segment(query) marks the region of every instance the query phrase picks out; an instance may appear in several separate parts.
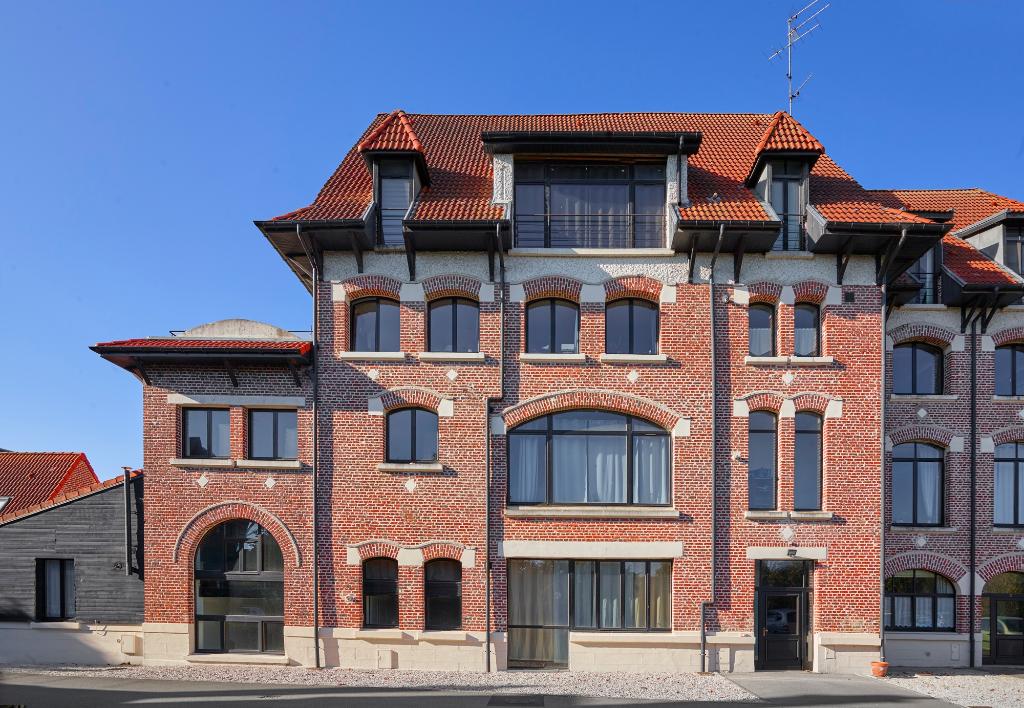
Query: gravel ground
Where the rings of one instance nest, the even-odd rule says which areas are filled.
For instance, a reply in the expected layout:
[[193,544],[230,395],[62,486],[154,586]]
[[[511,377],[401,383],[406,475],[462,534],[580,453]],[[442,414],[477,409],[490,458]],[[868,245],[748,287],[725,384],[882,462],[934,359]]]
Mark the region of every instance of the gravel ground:
[[510,672],[482,673],[427,671],[362,671],[333,668],[317,671],[294,667],[209,665],[170,667],[134,666],[112,667],[61,666],[45,667],[4,667],[3,671],[53,675],[110,678],[284,684],[308,686],[339,686],[384,689],[412,689],[473,692],[492,694],[540,694],[632,699],[755,702],[757,698],[718,674],[679,673],[664,674],[558,672]]
[[888,679],[880,679],[904,688],[969,707],[1012,708],[1024,708],[1024,672],[1005,672],[973,671],[964,669],[931,672],[893,671]]

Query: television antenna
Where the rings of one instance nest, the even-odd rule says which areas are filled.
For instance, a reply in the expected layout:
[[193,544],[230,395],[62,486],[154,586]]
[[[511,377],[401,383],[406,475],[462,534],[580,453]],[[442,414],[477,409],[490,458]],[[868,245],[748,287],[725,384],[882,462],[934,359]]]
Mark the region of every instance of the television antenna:
[[787,43],[773,52],[768,59],[772,61],[785,53],[787,61],[788,107],[789,115],[793,114],[793,103],[813,76],[811,73],[794,91],[793,84],[793,46],[802,39],[821,26],[816,20],[812,26],[807,26],[831,6],[827,3],[801,22],[800,16],[812,9],[821,0],[814,0],[803,8],[787,18]]

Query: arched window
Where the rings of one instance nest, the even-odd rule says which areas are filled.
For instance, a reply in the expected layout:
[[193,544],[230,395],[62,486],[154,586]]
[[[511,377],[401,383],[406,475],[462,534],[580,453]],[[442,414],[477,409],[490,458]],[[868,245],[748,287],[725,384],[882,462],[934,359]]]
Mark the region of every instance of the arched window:
[[545,299],[532,302],[526,307],[526,353],[536,353],[557,354],[578,352],[579,328],[579,308],[575,303],[561,299]]
[[798,412],[795,418],[794,500],[794,510],[821,510],[822,473],[822,417],[814,413]]
[[433,412],[421,409],[407,408],[393,411],[387,415],[387,461],[394,463],[431,462],[437,461],[438,441],[438,426],[437,415]]
[[943,355],[941,350],[934,346],[918,342],[912,342],[895,346],[893,352],[893,393],[904,395],[922,395],[941,394],[943,379]]
[[1024,526],[1024,442],[1002,444],[996,447],[995,452],[994,484],[993,495],[994,506],[993,523],[998,526]]
[[366,628],[393,628],[398,626],[398,591],[397,587],[398,565],[395,559],[382,557],[369,559],[363,562],[363,623]]
[[981,626],[983,664],[1021,664],[1024,659],[1024,572],[1005,572],[990,579],[984,586],[981,605]]
[[775,325],[774,308],[766,304],[754,304],[749,307],[748,317],[749,327],[749,356],[775,356]]
[[239,519],[220,524],[207,533],[199,545],[195,559],[196,652],[283,652],[284,593],[283,588],[283,558],[279,545],[268,531],[255,522]]
[[352,351],[375,352],[400,352],[400,307],[396,301],[384,298],[367,298],[354,301],[351,310],[351,332],[350,347]]
[[933,572],[919,569],[913,569],[900,572],[888,578],[885,584],[885,629],[895,631],[953,631],[955,624],[955,587],[947,578]]
[[762,411],[750,412],[748,423],[748,502],[750,510],[765,510],[776,509],[776,464],[777,434],[776,417],[773,413]]
[[605,328],[606,338],[605,349],[606,353],[629,354],[656,354],[658,350],[659,313],[657,305],[646,300],[626,298],[607,303]]
[[820,352],[820,313],[819,308],[816,304],[803,303],[797,305],[794,309],[794,355],[799,356],[818,356]]
[[1024,396],[1024,345],[1016,344],[996,348],[995,358],[995,394],[1005,396]]
[[425,629],[430,630],[453,630],[461,628],[462,622],[461,584],[462,576],[462,566],[458,561],[447,559],[437,559],[426,563],[424,569],[425,593]]
[[451,298],[435,299],[428,304],[428,336],[430,352],[465,353],[474,353],[479,351],[479,306],[477,302],[464,298]]
[[665,430],[640,418],[597,410],[575,410],[536,418],[509,431],[509,502],[515,504],[628,504],[667,505],[670,501],[671,472],[669,435]]
[[939,526],[943,522],[943,450],[927,443],[910,442],[893,447],[892,480],[892,521],[894,525]]

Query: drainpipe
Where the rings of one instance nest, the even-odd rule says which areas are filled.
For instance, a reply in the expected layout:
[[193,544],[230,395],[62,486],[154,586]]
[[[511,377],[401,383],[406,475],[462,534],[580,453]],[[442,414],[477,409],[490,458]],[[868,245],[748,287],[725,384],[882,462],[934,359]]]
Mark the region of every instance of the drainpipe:
[[131,538],[131,514],[130,491],[129,487],[131,467],[125,466],[123,470],[124,501],[125,521],[125,575],[130,577],[132,565],[131,552],[132,547]]
[[315,668],[320,670],[321,664],[319,641],[318,560],[317,527],[318,523],[318,448],[319,432],[318,409],[319,375],[319,297],[321,278],[319,263],[312,245],[303,233],[301,224],[296,224],[296,234],[310,263],[313,277],[312,357],[312,379],[313,387],[312,410],[312,590]]
[[975,650],[975,612],[976,600],[975,596],[976,536],[976,485],[977,463],[977,327],[978,315],[972,319],[970,334],[971,338],[970,355],[971,360],[970,431],[970,519],[969,554],[969,668],[975,668],[976,661]]
[[886,658],[885,612],[885,564],[886,518],[885,514],[886,502],[886,483],[885,466],[886,452],[885,447],[886,425],[886,352],[887,330],[887,285],[883,282],[881,288],[881,335],[880,418],[880,488],[880,567],[879,584],[880,594],[879,599],[880,635],[879,660],[884,662]]
[[684,140],[683,136],[680,136],[678,145],[676,169],[677,195],[677,206],[682,207],[685,202],[685,195],[683,194],[682,183],[682,162],[684,158],[684,153],[683,148]]

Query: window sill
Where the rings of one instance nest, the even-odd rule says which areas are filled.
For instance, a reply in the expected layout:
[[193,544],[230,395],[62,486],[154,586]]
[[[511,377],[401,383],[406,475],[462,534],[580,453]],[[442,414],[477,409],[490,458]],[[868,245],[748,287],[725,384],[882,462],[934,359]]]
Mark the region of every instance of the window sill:
[[748,356],[750,355],[744,357],[744,364],[749,365],[784,365],[788,363],[790,357],[784,356]]
[[336,352],[336,357],[340,360],[353,360],[357,361],[361,360],[370,361],[403,361],[407,355],[403,352],[374,352],[352,351]]
[[749,510],[744,512],[745,519],[757,521],[778,520],[784,520],[788,519],[796,521],[832,521],[835,513],[827,511],[787,511],[765,510]]
[[833,356],[792,356],[788,358],[791,366],[815,366],[830,365],[836,361]]
[[234,460],[225,458],[171,458],[167,464],[178,467],[197,468],[209,468],[214,467],[221,468],[234,467],[235,463]]
[[1024,402],[1024,396],[1016,396],[998,395],[994,395],[992,398],[993,402]]
[[890,532],[898,534],[913,534],[928,533],[944,535],[953,534],[959,531],[958,527],[938,526],[907,526],[890,524]]
[[431,644],[461,644],[471,642],[474,638],[467,632],[459,630],[424,630],[419,633],[419,641]]
[[589,257],[593,258],[606,257],[676,257],[676,252],[671,248],[627,248],[623,249],[601,248],[513,248],[508,251],[508,256],[545,257]]
[[769,251],[765,253],[765,260],[813,260],[815,254],[808,251]]
[[65,621],[33,621],[29,623],[29,627],[33,629],[54,630],[66,630],[77,631],[82,628],[82,624],[74,620],[67,620]]
[[240,459],[235,461],[236,467],[243,468],[266,469],[289,469],[296,470],[301,469],[302,465],[301,461],[297,460],[271,460],[249,459]]
[[283,654],[237,653],[193,653],[185,656],[185,660],[189,663],[218,664],[248,664],[271,665],[289,665],[289,658]]
[[949,309],[946,305],[935,303],[909,303],[899,307],[904,310],[925,311],[943,311]]
[[601,362],[614,363],[662,363],[667,362],[668,358],[666,354],[648,354],[644,355],[636,354],[606,353],[602,353],[599,358]]
[[744,356],[744,364],[756,366],[774,365],[807,366],[825,366],[833,364],[836,360],[831,356]]
[[1019,535],[1024,534],[1024,526],[996,526],[994,525],[990,527],[991,533],[1005,535]]
[[382,642],[405,641],[412,639],[410,635],[399,629],[358,629],[353,632],[352,638],[367,641],[378,641]]
[[958,401],[959,395],[935,394],[890,394],[890,401]]
[[744,513],[744,519],[757,521],[762,520],[784,520],[789,518],[789,512],[785,511],[765,510],[747,510]]
[[418,356],[421,361],[460,362],[481,362],[485,361],[485,354],[481,352],[471,352],[473,353],[461,352],[457,353],[451,352],[419,352]]
[[377,470],[381,472],[394,473],[410,473],[414,472],[437,473],[443,472],[443,465],[439,463],[420,463],[378,463]]
[[673,508],[657,506],[550,506],[510,505],[505,510],[506,517],[523,518],[665,518],[678,519],[679,511]]
[[789,515],[792,520],[801,521],[830,521],[834,519],[834,513],[829,511],[798,511],[794,510],[789,512]]
[[560,354],[534,353],[528,353],[524,352],[519,355],[520,361],[531,363],[570,363],[583,362],[587,359],[584,353],[564,353]]

